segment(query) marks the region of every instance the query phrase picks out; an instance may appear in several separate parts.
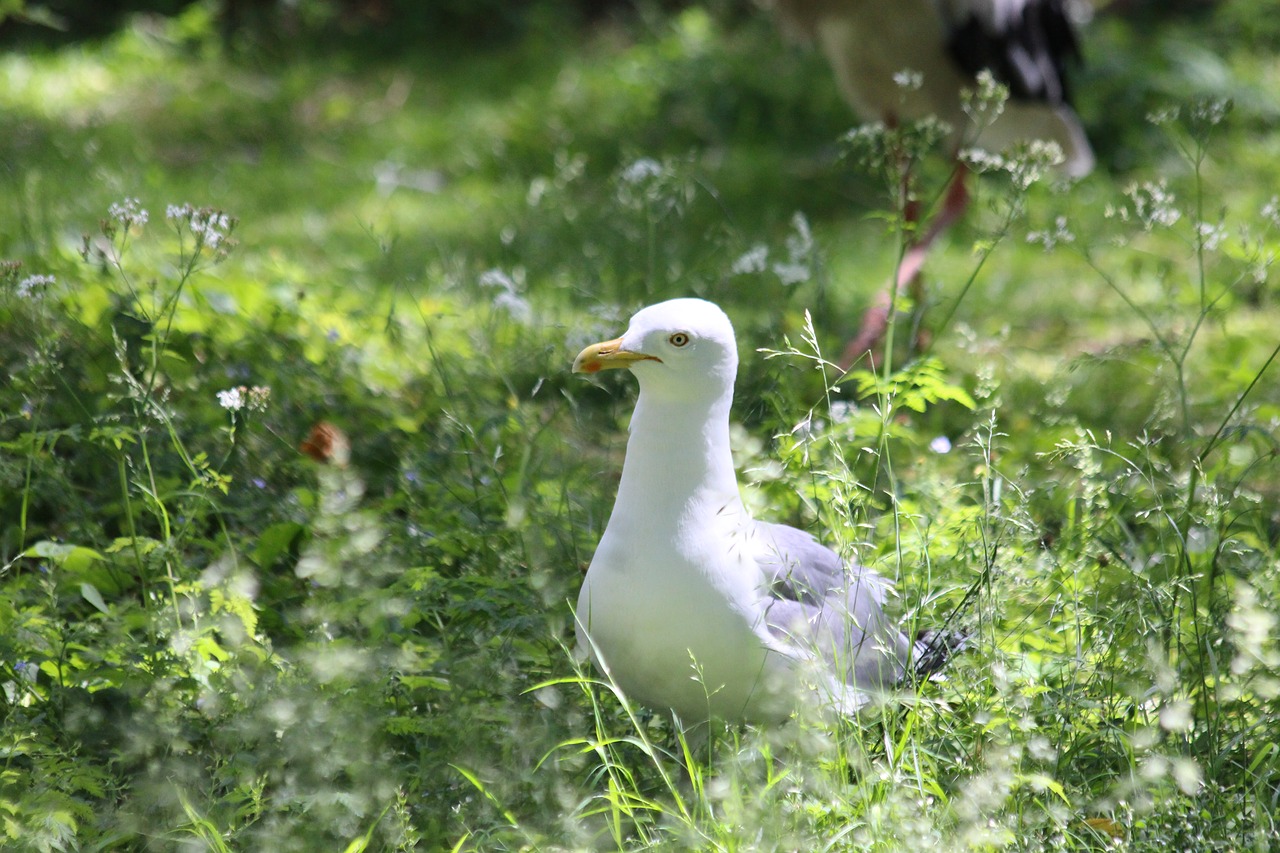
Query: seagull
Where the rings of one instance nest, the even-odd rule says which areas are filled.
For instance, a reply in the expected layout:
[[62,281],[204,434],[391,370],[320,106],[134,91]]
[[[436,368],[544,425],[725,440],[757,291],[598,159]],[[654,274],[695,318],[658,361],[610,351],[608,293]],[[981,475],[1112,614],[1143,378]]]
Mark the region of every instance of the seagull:
[[[1079,178],[1090,172],[1096,161],[1079,118],[1072,106],[1064,67],[1081,56],[1069,8],[1073,0],[760,0],[774,9],[784,32],[818,45],[831,64],[843,97],[865,121],[882,121],[891,128],[933,115],[952,126],[951,147],[973,146],[999,152],[1020,141],[1044,140],[1058,143],[1064,155],[1058,168],[1066,177]],[[958,163],[937,215],[905,254],[897,274],[897,287],[901,293],[918,278],[930,244],[965,212],[970,200],[965,184],[965,169]],[[963,90],[974,89],[979,74],[985,70],[1009,89],[1009,99],[999,117],[977,128],[963,110]],[[884,332],[889,300],[868,310],[859,335],[847,347],[840,363],[846,367],[870,350]],[[919,215],[909,208],[909,219]]]
[[940,666],[948,648],[929,639],[912,642],[884,613],[890,583],[868,569],[848,564],[806,531],[753,519],[742,504],[730,450],[729,426],[738,358],[733,325],[719,306],[704,300],[681,297],[636,312],[622,337],[585,347],[572,363],[574,373],[594,374],[607,369],[630,369],[640,385],[615,504],[581,587],[574,620],[579,648],[628,697],[650,707],[672,709],[687,724],[713,719],[767,723],[786,720],[808,696],[841,716],[854,714],[900,682],[909,671],[921,676]]

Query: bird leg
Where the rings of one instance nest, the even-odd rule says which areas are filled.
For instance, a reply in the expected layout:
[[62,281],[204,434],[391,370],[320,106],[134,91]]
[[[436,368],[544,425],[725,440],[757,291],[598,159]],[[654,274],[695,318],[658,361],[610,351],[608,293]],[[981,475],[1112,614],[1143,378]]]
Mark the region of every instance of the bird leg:
[[[919,305],[921,296],[920,275],[929,250],[934,241],[963,215],[971,200],[966,187],[967,170],[962,164],[958,164],[948,185],[942,206],[922,237],[909,244],[898,267],[894,285],[897,295],[910,295]],[[868,356],[873,368],[880,361],[875,351],[887,329],[890,307],[894,301],[894,290],[890,289],[878,296],[875,303],[865,312],[857,335],[846,345],[838,364],[845,372],[864,355]],[[919,202],[909,198],[904,207],[904,220],[913,224],[919,220]]]

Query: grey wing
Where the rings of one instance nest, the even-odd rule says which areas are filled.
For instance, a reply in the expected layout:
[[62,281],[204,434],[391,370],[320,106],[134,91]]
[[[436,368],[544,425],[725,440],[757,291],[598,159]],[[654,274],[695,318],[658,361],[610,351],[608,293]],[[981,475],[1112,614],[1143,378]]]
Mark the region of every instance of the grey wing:
[[911,653],[911,642],[889,620],[883,609],[890,585],[877,574],[861,567],[847,567],[838,554],[821,544],[809,533],[785,525],[755,522],[756,560],[762,571],[767,603],[766,620],[769,631],[777,638],[807,648],[834,670],[843,682],[861,687],[874,687],[897,682]]
[[765,575],[767,587],[783,597],[812,604],[821,602],[830,591],[844,585],[844,563],[837,553],[818,542],[810,533],[786,525],[755,521],[756,560]]
[[1080,60],[1080,50],[1066,0],[940,0],[939,8],[948,31],[947,48],[952,58],[971,77],[985,69],[1009,87],[1011,98],[1044,102],[1053,106],[1071,103],[1066,72],[1066,63]]

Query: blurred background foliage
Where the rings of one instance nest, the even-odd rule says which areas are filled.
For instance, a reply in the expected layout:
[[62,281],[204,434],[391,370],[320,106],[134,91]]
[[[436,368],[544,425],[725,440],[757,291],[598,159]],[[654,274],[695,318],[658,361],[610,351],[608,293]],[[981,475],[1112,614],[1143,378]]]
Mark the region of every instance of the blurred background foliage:
[[[837,351],[892,272],[899,248],[888,191],[841,143],[854,122],[819,55],[785,44],[768,18],[749,2],[334,2],[0,3],[0,534],[0,813],[6,845],[24,849],[572,849],[622,847],[904,849],[1266,849],[1276,836],[1280,711],[1274,627],[1280,614],[1277,337],[1280,23],[1267,2],[1111,2],[1095,9],[1074,89],[1101,168],[1071,189],[984,177],[974,209],[929,262],[923,319],[931,351],[886,383],[864,373],[835,390],[810,357]],[[899,581],[905,618],[933,625],[959,606],[974,648],[903,713],[841,731],[720,732],[706,769],[687,775],[645,744],[673,747],[669,721],[655,713],[634,724],[608,692],[573,684],[569,606],[611,506],[633,392],[623,376],[590,383],[566,374],[579,346],[615,334],[640,304],[689,293],[718,300],[733,316],[743,348],[734,448],[749,504],[764,516],[801,523]],[[350,441],[350,465],[315,462],[297,449],[319,421],[337,425]],[[198,242],[185,201],[236,215],[216,246]],[[265,407],[228,408],[218,393],[269,387]],[[922,178],[939,189],[949,167],[940,151]]]

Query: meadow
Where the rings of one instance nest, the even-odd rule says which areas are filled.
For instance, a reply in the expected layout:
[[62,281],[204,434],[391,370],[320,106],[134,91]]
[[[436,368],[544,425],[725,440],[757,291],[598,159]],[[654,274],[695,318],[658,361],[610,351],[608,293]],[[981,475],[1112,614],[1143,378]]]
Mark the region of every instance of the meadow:
[[[521,7],[485,3],[415,28],[303,14],[278,31],[222,33],[211,1],[169,17],[139,14],[93,39],[11,38],[0,58],[0,848],[19,850],[1269,850],[1280,846],[1280,272],[1280,22],[1257,0],[1100,13],[1087,25],[1076,99],[1101,161],[1095,174],[1066,186],[1031,152],[984,159],[973,208],[929,258],[922,298],[899,306],[885,360],[841,372],[832,362],[894,270],[910,234],[898,192],[905,149],[924,204],[936,204],[950,167],[928,128],[858,129],[820,56],[787,44],[760,10],[737,2],[620,5],[592,19],[550,0]],[[705,739],[684,739],[669,714],[634,705],[574,658],[571,604],[612,505],[636,387],[624,370],[589,380],[568,371],[582,345],[617,335],[639,306],[686,294],[716,300],[735,321],[742,359],[734,411],[735,457],[746,503],[758,516],[813,528],[829,546],[897,581],[896,611],[907,626],[958,625],[971,640],[940,677],[904,691],[900,702],[837,725],[800,714],[785,727],[719,726]]]

